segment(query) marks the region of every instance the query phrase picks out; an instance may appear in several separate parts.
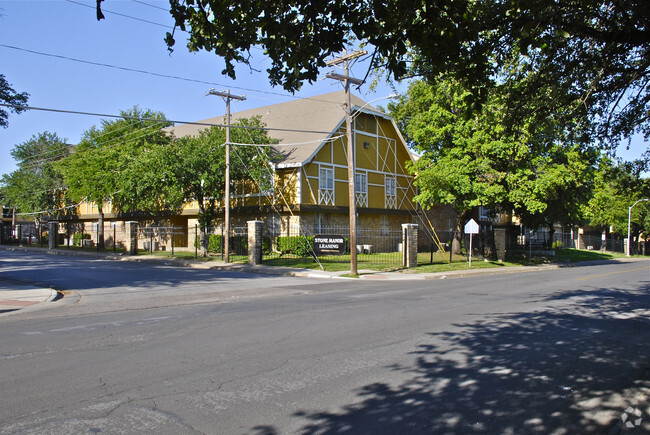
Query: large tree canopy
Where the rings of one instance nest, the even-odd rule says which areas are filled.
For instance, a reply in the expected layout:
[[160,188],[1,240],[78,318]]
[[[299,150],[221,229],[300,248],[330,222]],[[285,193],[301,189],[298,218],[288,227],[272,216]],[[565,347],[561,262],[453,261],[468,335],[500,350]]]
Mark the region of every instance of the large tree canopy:
[[641,171],[644,165],[639,162],[629,162],[618,164],[605,160],[601,165],[595,177],[595,188],[586,208],[586,214],[592,225],[608,227],[613,231],[620,234],[626,235],[629,222],[633,239],[643,232],[647,235],[650,230],[650,204],[644,201],[640,202],[632,210],[630,223],[628,220],[629,207],[639,200],[650,197],[650,179],[641,177]]
[[[168,180],[165,184],[166,193],[165,197],[170,206],[179,209],[185,202],[196,202],[199,210],[198,216],[201,229],[201,245],[205,256],[208,240],[205,233],[220,213],[224,203],[226,162],[225,156],[226,128],[213,126],[200,132],[197,136],[191,136],[175,139],[172,147],[161,146],[152,151],[147,158],[150,164],[143,161],[144,166],[148,168],[149,177],[155,180],[164,178]],[[272,187],[273,172],[270,165],[273,155],[270,147],[263,146],[259,147],[251,144],[269,144],[277,142],[269,137],[259,118],[237,120],[231,129],[231,142],[248,144],[252,146],[232,146],[230,160],[230,174],[232,183],[250,182],[261,193]]]
[[[646,0],[442,0],[391,0],[381,1],[359,0],[245,0],[224,2],[215,0],[169,0],[176,27],[189,33],[187,46],[190,51],[208,50],[223,58],[227,64],[223,73],[235,78],[235,63],[249,63],[251,47],[262,47],[273,63],[268,70],[270,83],[282,85],[288,90],[297,90],[303,82],[315,80],[326,59],[341,52],[343,48],[367,44],[372,50],[372,68],[384,69],[397,80],[417,75],[436,79],[440,73],[454,72],[480,101],[486,98],[488,88],[500,80],[505,66],[514,60],[524,59],[536,74],[535,81],[520,93],[512,93],[512,107],[529,100],[531,95],[540,100],[552,90],[551,107],[560,104],[597,120],[600,138],[615,144],[622,138],[639,131],[649,135],[648,111],[650,98],[648,83],[650,76],[650,3]],[[174,33],[167,33],[166,41],[170,49],[176,44]],[[98,13],[102,0],[97,0]]]
[[407,141],[422,155],[413,166],[419,193],[415,198],[425,209],[435,204],[452,204],[459,214],[458,229],[462,228],[464,214],[479,205],[495,211],[513,210],[530,226],[549,225],[555,223],[576,224],[581,221],[580,207],[589,198],[590,182],[598,154],[577,139],[583,139],[583,135],[573,133],[580,127],[548,117],[543,123],[534,115],[523,118],[520,125],[507,125],[503,120],[508,111],[504,101],[505,96],[495,88],[479,110],[473,106],[470,92],[459,82],[451,78],[442,78],[435,84],[422,81],[412,83],[407,94],[399,102],[390,104],[389,109],[405,134]]
[[63,174],[67,190],[66,195],[75,201],[88,201],[97,205],[100,218],[98,245],[103,248],[103,218],[105,206],[110,202],[114,212],[124,212],[153,209],[159,203],[157,190],[146,189],[150,186],[139,182],[145,175],[136,164],[150,148],[159,144],[169,143],[169,138],[162,129],[170,124],[162,113],[149,110],[143,110],[135,107],[129,110],[120,112],[124,119],[112,120],[103,120],[100,127],[94,126],[84,132],[81,142],[75,147],[75,152],[63,161],[59,162],[58,167]]
[[29,141],[16,145],[11,154],[17,164],[18,169],[9,174],[3,175],[0,185],[0,194],[3,198],[5,206],[12,206],[22,213],[32,214],[38,222],[44,216],[59,216],[65,214],[63,207],[63,179],[56,167],[56,162],[64,159],[69,152],[69,145],[66,144],[66,140],[59,137],[54,133],[44,132],[34,135]]

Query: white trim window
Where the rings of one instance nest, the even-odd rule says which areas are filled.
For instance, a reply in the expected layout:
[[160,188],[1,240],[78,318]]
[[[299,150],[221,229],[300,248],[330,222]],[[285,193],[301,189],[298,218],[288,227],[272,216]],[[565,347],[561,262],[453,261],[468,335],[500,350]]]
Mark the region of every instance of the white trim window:
[[357,172],[355,175],[355,193],[357,205],[359,206],[368,207],[368,192],[367,173],[363,172]]
[[333,168],[329,167],[325,167],[321,166],[319,169],[319,194],[318,203],[324,205],[334,205],[334,172]]
[[397,209],[397,188],[396,177],[386,176],[385,179],[385,208],[392,209]]

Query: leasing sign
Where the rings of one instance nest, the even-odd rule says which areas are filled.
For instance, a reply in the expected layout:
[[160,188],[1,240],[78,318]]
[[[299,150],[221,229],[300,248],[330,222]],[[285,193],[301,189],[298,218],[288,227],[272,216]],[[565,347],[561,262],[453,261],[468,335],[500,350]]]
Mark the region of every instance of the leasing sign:
[[343,236],[335,235],[315,235],[313,241],[313,250],[316,255],[340,255],[344,253],[346,246],[345,239]]

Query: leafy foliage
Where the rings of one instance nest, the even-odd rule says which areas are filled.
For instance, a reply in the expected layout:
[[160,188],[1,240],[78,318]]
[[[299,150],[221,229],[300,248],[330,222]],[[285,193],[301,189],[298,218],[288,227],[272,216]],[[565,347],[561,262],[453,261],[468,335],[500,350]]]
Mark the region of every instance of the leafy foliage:
[[530,225],[536,226],[542,223],[578,223],[580,219],[580,198],[588,199],[590,179],[598,153],[578,141],[581,137],[565,134],[579,129],[565,119],[559,122],[552,118],[543,122],[536,116],[522,117],[518,125],[506,123],[508,108],[504,101],[508,94],[498,92],[500,88],[493,89],[484,105],[476,107],[471,92],[455,79],[446,76],[434,84],[422,81],[412,83],[407,94],[397,103],[390,104],[389,109],[410,143],[422,155],[412,167],[420,193],[414,198],[425,208],[441,203],[453,205],[459,215],[457,226],[460,230],[467,212],[476,206],[483,206],[494,211],[513,210]]
[[[197,136],[191,136],[174,139],[171,145],[163,145],[152,148],[146,160],[141,160],[142,168],[139,172],[147,171],[152,186],[159,184],[157,180],[164,180],[161,187],[164,204],[172,209],[180,209],[184,203],[196,202],[201,232],[201,245],[206,254],[208,247],[207,228],[212,226],[219,213],[224,200],[226,167],[225,154],[226,133],[225,128],[214,126],[208,129],[201,130]],[[268,177],[272,170],[269,165],[272,155],[269,147],[243,146],[231,146],[230,171],[231,183],[253,180],[263,192],[269,188],[272,177]],[[231,143],[270,144],[275,142],[266,133],[259,118],[240,120],[231,127]]]
[[161,113],[135,107],[127,111],[120,111],[125,118],[116,120],[103,120],[99,127],[94,126],[84,132],[81,142],[75,147],[75,152],[60,164],[67,186],[67,194],[76,201],[87,200],[96,204],[102,210],[107,203],[111,201],[114,211],[127,212],[153,208],[159,204],[158,192],[152,192],[146,180],[150,173],[143,170],[141,161],[147,160],[150,149],[156,145],[169,144],[170,140],[162,129],[170,124]]
[[81,142],[75,147],[75,152],[58,164],[59,170],[63,173],[68,197],[77,202],[84,200],[96,204],[100,217],[98,227],[98,244],[101,249],[104,245],[103,230],[103,217],[106,206],[110,201],[114,212],[124,212],[144,210],[157,210],[160,205],[160,192],[147,182],[152,173],[142,168],[141,161],[146,160],[151,147],[170,142],[162,128],[170,125],[162,113],[134,108],[121,112],[122,119],[102,121],[100,127],[94,126],[84,132]]
[[63,179],[55,164],[69,154],[69,147],[65,140],[59,137],[54,133],[45,132],[34,135],[30,140],[15,146],[11,153],[19,168],[12,173],[3,175],[0,190],[6,206],[13,206],[23,213],[34,213],[35,219],[40,220],[42,215],[49,216],[57,216],[63,214]]
[[[225,189],[225,153],[226,133],[223,127],[213,127],[200,131],[199,135],[174,139],[173,146],[158,147],[152,154],[152,160],[157,161],[159,166],[166,168],[170,183],[168,201],[172,206],[179,207],[186,201],[197,201],[199,209],[200,226],[210,226],[216,217],[218,205],[223,202]],[[261,184],[261,190],[265,190],[269,187],[265,183],[271,170],[269,163],[272,157],[270,147],[240,146],[231,146],[231,155],[230,174],[232,182],[249,179]],[[270,144],[275,141],[268,137],[259,118],[238,120],[231,129],[231,143]]]
[[[593,195],[589,201],[586,213],[592,225],[600,225],[609,227],[616,233],[627,235],[629,207],[639,200],[645,198],[650,199],[650,179],[641,176],[641,169],[643,165],[632,163],[615,164],[610,161],[604,161],[595,177],[595,187]],[[635,236],[641,233],[650,231],[650,204],[644,201],[639,203],[632,209],[631,224],[631,233]]]
[[[16,92],[7,81],[4,75],[0,73],[0,102],[15,105],[26,105],[28,100],[29,94],[24,92],[20,93]],[[12,108],[6,109],[2,108],[0,111],[0,127],[6,128],[8,125],[8,116],[9,114],[7,110],[11,111],[15,113],[19,113],[25,110],[21,108]]]
[[276,242],[278,251],[283,254],[288,253],[303,257],[307,257],[312,255],[313,249],[312,249],[314,237],[312,236],[283,236],[281,237],[277,237]]

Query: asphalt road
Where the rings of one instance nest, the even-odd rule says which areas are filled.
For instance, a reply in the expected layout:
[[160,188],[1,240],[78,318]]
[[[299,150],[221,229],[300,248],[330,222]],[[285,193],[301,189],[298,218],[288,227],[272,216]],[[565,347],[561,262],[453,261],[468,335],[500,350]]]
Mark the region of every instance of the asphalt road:
[[58,287],[68,294],[49,309],[0,318],[0,433],[207,433],[211,434],[340,433],[358,434],[397,433],[650,433],[650,270],[648,261],[470,278],[418,281],[371,281],[273,277],[90,259],[5,253],[0,258],[0,277]]

